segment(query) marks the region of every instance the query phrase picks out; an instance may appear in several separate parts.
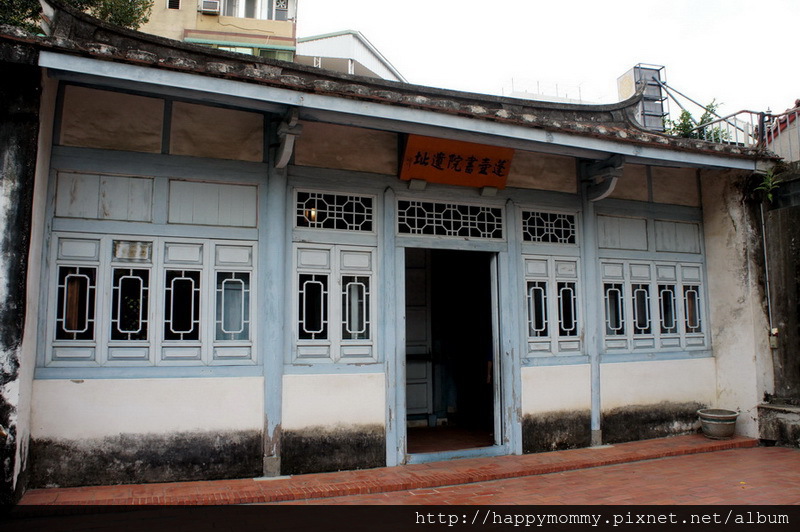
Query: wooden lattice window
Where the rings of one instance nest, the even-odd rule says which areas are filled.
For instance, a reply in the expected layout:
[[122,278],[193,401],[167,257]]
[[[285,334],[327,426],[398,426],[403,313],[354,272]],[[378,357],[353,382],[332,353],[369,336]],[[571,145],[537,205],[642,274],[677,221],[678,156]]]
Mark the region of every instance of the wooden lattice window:
[[523,211],[522,216],[522,221],[523,241],[528,242],[555,244],[576,244],[576,216],[573,214],[568,214],[534,211]]
[[603,278],[605,344],[608,351],[664,350],[707,346],[703,327],[703,309],[701,265],[696,263],[670,263],[659,261],[617,261],[609,260],[601,263]]
[[350,195],[315,192],[298,191],[296,199],[296,226],[299,228],[328,229],[348,231],[367,232],[373,231],[373,198],[369,196]]
[[403,234],[488,239],[503,239],[503,208],[463,204],[434,202],[410,200],[398,200],[398,233]]
[[581,349],[581,325],[579,313],[578,259],[568,257],[553,257],[526,255],[524,260],[526,291],[527,325],[529,352],[533,355],[578,353]]
[[295,320],[296,334],[295,361],[317,362],[358,362],[373,361],[375,356],[375,306],[373,302],[374,270],[374,249],[369,247],[315,244],[298,244],[295,249],[296,271],[296,285]]

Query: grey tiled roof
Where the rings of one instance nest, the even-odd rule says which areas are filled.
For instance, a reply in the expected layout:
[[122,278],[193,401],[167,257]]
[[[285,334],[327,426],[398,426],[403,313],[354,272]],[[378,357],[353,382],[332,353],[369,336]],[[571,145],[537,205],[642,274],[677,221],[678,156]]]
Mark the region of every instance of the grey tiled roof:
[[343,74],[298,64],[222,51],[134,31],[108,24],[53,2],[56,11],[49,36],[33,35],[11,26],[0,26],[0,59],[33,63],[39,50],[90,57],[96,59],[191,73],[202,76],[216,77],[310,93],[467,117],[471,119],[504,123],[550,131],[668,149],[751,158],[765,157],[763,151],[735,144],[715,143],[698,140],[673,137],[642,129],[634,119],[634,110],[641,97],[641,92],[622,102],[604,105],[563,104],[462,92]]

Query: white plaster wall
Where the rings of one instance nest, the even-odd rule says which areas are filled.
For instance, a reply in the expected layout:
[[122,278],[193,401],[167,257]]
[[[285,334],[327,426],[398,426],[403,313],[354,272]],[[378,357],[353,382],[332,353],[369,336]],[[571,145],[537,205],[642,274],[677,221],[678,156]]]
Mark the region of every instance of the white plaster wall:
[[263,430],[263,377],[247,377],[242,378],[116,379],[72,380],[34,380],[32,414],[32,437],[36,439],[50,438],[75,440],[112,436],[124,433],[145,434],[160,434],[199,430],[205,431],[224,430]]
[[800,160],[800,150],[797,145],[800,145],[800,125],[796,119],[791,125],[778,133],[777,137],[768,133],[768,140],[772,139],[768,147],[769,150],[784,158],[788,162],[795,162]]
[[[377,55],[365,45],[354,34],[345,34],[316,40],[297,43],[297,54],[302,56],[326,58],[332,58],[353,59],[371,71],[377,74],[384,79],[397,80],[397,76],[386,66],[381,57]],[[323,68],[327,63],[323,61]]]
[[771,352],[769,346],[769,328],[757,264],[760,259],[759,236],[755,229],[758,220],[750,220],[743,203],[741,189],[736,183],[742,178],[731,172],[704,172],[701,176],[705,241],[708,276],[708,296],[712,346],[717,365],[717,389],[715,407],[741,411],[737,424],[737,432],[750,437],[758,437],[757,407],[766,392],[772,393],[774,386]]
[[716,375],[715,359],[710,358],[661,361],[649,361],[601,364],[601,407],[605,411],[628,406],[657,404],[663,402],[681,403],[696,402],[706,405],[713,405],[715,401]]
[[282,430],[295,430],[311,427],[326,427],[385,424],[386,410],[386,378],[384,373],[379,374],[307,375],[284,375],[283,380]]
[[521,372],[522,388],[522,415],[529,415],[552,412],[569,411],[586,411],[591,409],[590,368],[588,364],[578,365],[523,367]]

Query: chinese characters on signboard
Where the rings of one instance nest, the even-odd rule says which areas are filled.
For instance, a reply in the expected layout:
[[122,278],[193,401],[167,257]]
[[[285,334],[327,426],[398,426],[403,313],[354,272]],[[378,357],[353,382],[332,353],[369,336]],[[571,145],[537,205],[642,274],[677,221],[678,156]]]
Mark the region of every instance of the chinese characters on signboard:
[[429,182],[476,187],[494,187],[500,189],[505,187],[514,151],[513,149],[435,138],[409,135],[399,178],[406,180],[419,179]]

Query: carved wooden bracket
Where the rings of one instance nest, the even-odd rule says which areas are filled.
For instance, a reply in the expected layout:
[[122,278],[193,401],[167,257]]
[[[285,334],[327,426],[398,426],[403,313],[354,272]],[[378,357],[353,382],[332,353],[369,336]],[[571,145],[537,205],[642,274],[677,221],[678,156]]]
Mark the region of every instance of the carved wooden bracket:
[[609,196],[614,191],[619,177],[621,177],[625,162],[625,156],[617,154],[612,156],[605,160],[582,164],[582,178],[590,183],[587,189],[588,200],[593,202],[601,200]]
[[275,166],[277,168],[285,168],[292,156],[295,140],[302,132],[303,126],[298,124],[299,118],[299,113],[297,108],[291,108],[279,126],[277,133],[280,140],[280,145],[277,151]]

